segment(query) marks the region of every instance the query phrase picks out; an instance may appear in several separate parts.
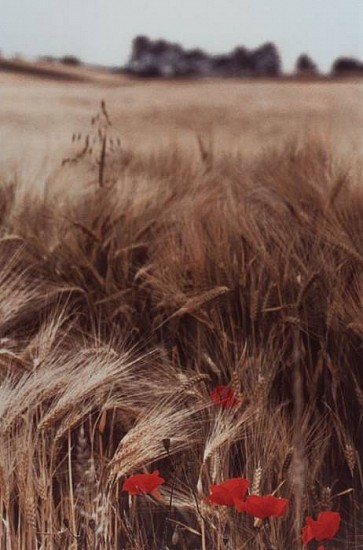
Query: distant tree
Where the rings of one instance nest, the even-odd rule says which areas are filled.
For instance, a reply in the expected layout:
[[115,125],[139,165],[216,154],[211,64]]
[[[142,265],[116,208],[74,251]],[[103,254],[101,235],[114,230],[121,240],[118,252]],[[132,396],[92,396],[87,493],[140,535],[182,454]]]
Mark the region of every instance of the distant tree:
[[60,62],[66,65],[73,66],[77,66],[81,65],[81,62],[79,58],[75,56],[71,55],[65,55],[67,56],[63,56],[60,60]]
[[314,75],[318,73],[318,69],[317,66],[311,58],[311,57],[306,54],[301,54],[298,58],[296,62],[296,73],[303,76],[306,75]]
[[243,46],[239,46],[233,50],[232,55],[236,63],[242,67],[246,67],[250,65],[250,59],[251,55],[249,51]]
[[197,49],[188,50],[184,52],[183,59],[186,67],[185,72],[185,76],[198,76],[210,74],[211,70],[211,61],[210,56],[201,49]]
[[269,42],[256,49],[251,55],[251,62],[253,73],[257,76],[279,76],[281,72],[281,61],[279,53],[277,48],[274,43]]
[[151,43],[150,39],[147,37],[142,35],[138,35],[133,41],[132,48],[132,58],[133,58],[137,59],[149,50]]
[[363,75],[363,63],[355,58],[349,58],[343,57],[336,59],[332,66],[331,73],[334,76],[343,76],[352,74],[356,74]]
[[199,48],[194,48],[196,49],[192,49],[185,52],[185,56],[189,59],[198,60],[203,60],[207,58],[209,56],[203,50]]
[[231,76],[233,71],[232,58],[228,55],[217,55],[212,57],[211,62],[212,70],[216,76]]
[[242,46],[239,46],[234,49],[232,53],[233,60],[235,68],[237,73],[241,75],[250,73],[253,68],[253,64],[251,58],[251,54],[248,49]]
[[239,47],[228,54],[211,56],[199,49],[189,50],[184,50],[180,45],[163,40],[151,40],[144,36],[137,36],[133,41],[131,56],[126,68],[129,73],[146,77],[161,77],[165,78],[187,76],[204,76],[208,75],[223,76],[238,76],[255,75],[276,76],[280,74],[281,68],[280,56],[275,45],[271,43],[265,44],[256,50],[251,52],[243,47]]
[[155,40],[157,41],[150,42],[150,52],[154,54],[155,55],[162,55],[166,53],[170,47],[170,45],[167,41],[163,40]]
[[130,73],[145,77],[155,77],[160,76],[160,72],[156,62],[155,61],[155,56],[151,52],[153,46],[153,42],[148,37],[141,35],[135,37],[132,44],[132,51],[127,69]]

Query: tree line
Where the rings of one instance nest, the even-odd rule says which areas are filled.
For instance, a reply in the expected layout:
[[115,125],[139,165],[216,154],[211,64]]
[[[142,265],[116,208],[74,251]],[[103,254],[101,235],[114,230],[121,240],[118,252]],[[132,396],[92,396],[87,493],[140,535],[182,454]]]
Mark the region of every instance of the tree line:
[[[125,68],[128,73],[143,77],[162,77],[166,78],[196,76],[239,77],[253,77],[257,76],[274,77],[281,76],[282,72],[281,58],[278,49],[274,43],[268,42],[253,50],[250,50],[243,46],[238,46],[228,54],[216,55],[211,55],[201,49],[185,49],[179,44],[160,39],[153,40],[145,36],[138,36],[133,40],[131,55]],[[341,76],[355,74],[363,75],[363,63],[357,59],[346,57],[340,57],[333,62],[330,72],[332,76]],[[295,72],[298,76],[314,76],[319,75],[319,70],[316,64],[308,54],[301,54],[296,61]]]

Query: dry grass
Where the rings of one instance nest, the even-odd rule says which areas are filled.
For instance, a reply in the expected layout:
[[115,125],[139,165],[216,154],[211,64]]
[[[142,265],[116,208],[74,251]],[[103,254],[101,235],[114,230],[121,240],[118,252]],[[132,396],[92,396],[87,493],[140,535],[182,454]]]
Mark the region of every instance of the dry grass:
[[[108,152],[101,188],[96,153],[64,166],[45,186],[31,187],[4,170],[0,192],[0,511],[0,547],[8,550],[115,549],[296,549],[300,548],[300,530],[305,516],[329,508],[340,511],[344,520],[337,540],[326,548],[363,548],[362,498],[362,434],[363,376],[361,366],[363,335],[363,192],[361,184],[361,159],[357,154],[346,156],[316,139],[298,140],[249,155],[212,147],[201,133],[200,145],[194,135],[194,149],[170,146],[155,152],[143,146]],[[256,524],[242,513],[205,504],[209,484],[244,475],[261,494],[276,492],[290,501],[288,517]],[[161,489],[161,500],[147,496],[129,497],[120,489],[125,475],[158,468],[167,482]],[[224,410],[211,403],[210,391],[218,384],[231,384],[239,394],[239,406]]]
[[194,152],[197,134],[211,139],[216,150],[243,154],[249,159],[265,147],[280,147],[287,141],[311,133],[331,142],[332,146],[349,155],[363,152],[363,141],[361,129],[363,125],[362,92],[362,81],[306,82],[219,80],[207,80],[199,82],[169,82],[132,80],[123,76],[85,73],[85,77],[94,79],[93,83],[58,82],[0,73],[0,120],[2,136],[0,160],[12,162],[18,172],[25,170],[25,179],[38,183],[45,176],[44,163],[48,159],[48,171],[53,171],[60,161],[74,131],[85,131],[101,99],[105,100],[112,115],[113,123],[120,133],[124,147],[143,152],[152,150],[156,153],[171,145]]

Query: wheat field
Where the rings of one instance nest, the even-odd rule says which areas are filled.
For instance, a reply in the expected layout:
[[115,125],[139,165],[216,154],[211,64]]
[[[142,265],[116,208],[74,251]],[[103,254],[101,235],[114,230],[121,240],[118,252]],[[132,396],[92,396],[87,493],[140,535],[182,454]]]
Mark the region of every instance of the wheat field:
[[[85,83],[57,82],[3,74],[0,78],[0,119],[2,131],[0,170],[0,548],[8,550],[122,550],[296,550],[303,549],[301,534],[307,517],[331,510],[341,515],[340,531],[321,543],[326,550],[363,548],[363,416],[363,221],[361,84],[354,82],[293,82],[256,81],[146,82],[105,75]],[[262,519],[207,501],[212,487],[233,478],[248,478],[252,496],[273,495],[289,502],[285,516]],[[157,470],[165,481],[158,492],[131,495],[124,489],[125,480]],[[228,402],[213,397],[218,386],[228,387],[234,398]]]

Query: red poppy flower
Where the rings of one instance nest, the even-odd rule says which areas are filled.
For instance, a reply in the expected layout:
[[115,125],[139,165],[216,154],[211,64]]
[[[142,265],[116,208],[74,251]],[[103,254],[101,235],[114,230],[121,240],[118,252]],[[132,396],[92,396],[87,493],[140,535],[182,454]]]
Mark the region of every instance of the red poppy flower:
[[150,474],[137,474],[132,476],[125,480],[122,489],[123,491],[127,491],[130,495],[135,495],[142,494],[151,493],[155,492],[155,496],[160,496],[157,490],[159,486],[166,482],[160,475],[159,477],[159,472],[160,471],[156,470]]
[[318,545],[320,546],[316,549],[319,550],[325,550],[325,547],[322,545]]
[[219,484],[210,486],[210,490],[211,494],[205,500],[210,504],[233,506],[240,502],[242,502],[245,497],[250,483],[247,479],[243,478],[232,478],[228,480]]
[[211,393],[211,397],[214,403],[221,406],[226,408],[230,408],[234,406],[238,403],[238,399],[236,397],[236,393],[234,389],[228,386],[222,385],[217,385]]
[[237,510],[245,512],[254,517],[262,519],[269,517],[282,517],[286,513],[288,505],[288,499],[278,498],[272,495],[261,496],[257,495],[249,495],[245,502],[240,502],[236,504]]
[[305,518],[306,525],[303,529],[302,536],[302,542],[306,545],[313,540],[322,541],[322,540],[334,538],[338,531],[339,531],[341,518],[340,514],[336,512],[327,511],[320,513],[317,520],[315,520],[309,516]]

